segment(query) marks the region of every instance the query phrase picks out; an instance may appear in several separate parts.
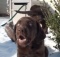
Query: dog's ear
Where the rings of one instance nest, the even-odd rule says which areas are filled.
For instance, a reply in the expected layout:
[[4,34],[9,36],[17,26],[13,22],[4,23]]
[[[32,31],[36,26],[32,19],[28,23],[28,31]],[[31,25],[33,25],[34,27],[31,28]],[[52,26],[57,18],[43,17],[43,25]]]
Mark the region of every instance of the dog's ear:
[[37,23],[37,32],[36,39],[37,37],[38,41],[42,41],[41,40],[45,39],[46,36],[44,32],[39,23]]
[[34,42],[38,43],[36,42],[40,43],[43,39],[44,40],[46,36],[42,28],[41,28],[39,23],[37,22],[36,21],[37,27],[37,33],[35,38],[34,41]]
[[32,43],[31,49],[32,48],[34,50],[38,49],[42,44],[42,43],[46,36],[43,30],[40,26],[39,23],[36,22],[37,26],[37,33],[35,38],[33,42]]

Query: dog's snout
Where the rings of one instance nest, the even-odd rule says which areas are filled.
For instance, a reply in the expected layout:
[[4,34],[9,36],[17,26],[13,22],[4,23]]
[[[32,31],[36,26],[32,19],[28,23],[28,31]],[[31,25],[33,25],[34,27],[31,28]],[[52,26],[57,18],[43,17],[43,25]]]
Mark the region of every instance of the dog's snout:
[[25,33],[26,35],[27,31],[27,28],[23,28],[21,31],[23,35]]
[[22,28],[21,32],[23,33],[24,31]]
[[22,32],[26,32],[26,28],[22,28],[21,31]]

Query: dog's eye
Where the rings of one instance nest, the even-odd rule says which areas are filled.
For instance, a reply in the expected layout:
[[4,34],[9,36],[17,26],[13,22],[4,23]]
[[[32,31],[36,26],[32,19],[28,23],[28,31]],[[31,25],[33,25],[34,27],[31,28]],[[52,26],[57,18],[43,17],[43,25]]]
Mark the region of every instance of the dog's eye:
[[28,26],[29,30],[33,30],[32,29],[34,25],[32,22],[29,22],[27,28]]
[[34,25],[31,23],[29,23],[29,26],[32,27]]
[[28,25],[32,26],[32,23],[31,23]]

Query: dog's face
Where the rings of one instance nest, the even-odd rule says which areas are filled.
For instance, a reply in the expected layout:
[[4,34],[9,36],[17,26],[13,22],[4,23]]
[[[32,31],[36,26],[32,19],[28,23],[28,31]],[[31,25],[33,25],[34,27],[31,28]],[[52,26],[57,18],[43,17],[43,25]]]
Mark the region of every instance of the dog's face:
[[21,18],[21,21],[20,19],[16,25],[16,37],[19,45],[24,46],[28,45],[32,40],[33,42],[33,38],[34,40],[36,33],[37,35],[37,26],[36,22],[32,20],[32,19],[28,17],[29,18],[23,17],[25,18]]
[[[34,40],[35,38],[39,40],[40,42],[40,40],[45,38],[45,35],[42,33],[41,32],[44,32],[42,31],[41,30],[41,29],[39,25],[37,24],[38,23],[31,18],[29,17],[24,17],[20,19],[17,23],[15,28],[16,32],[16,34],[17,44],[22,47],[26,47],[26,46],[31,44]],[[39,37],[39,35],[40,35],[40,36]],[[41,39],[41,37],[42,37],[42,38]],[[38,41],[37,40],[37,42],[38,42]],[[39,32],[40,32],[40,33],[39,33]]]

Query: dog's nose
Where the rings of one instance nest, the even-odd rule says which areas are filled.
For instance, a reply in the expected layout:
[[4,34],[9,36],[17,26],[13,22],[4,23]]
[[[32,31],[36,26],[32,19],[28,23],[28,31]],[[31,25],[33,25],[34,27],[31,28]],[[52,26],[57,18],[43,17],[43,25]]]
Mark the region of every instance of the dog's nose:
[[22,29],[21,31],[23,34],[24,30],[24,29]]
[[24,34],[25,33],[26,35],[27,31],[27,28],[24,28],[20,31]]

